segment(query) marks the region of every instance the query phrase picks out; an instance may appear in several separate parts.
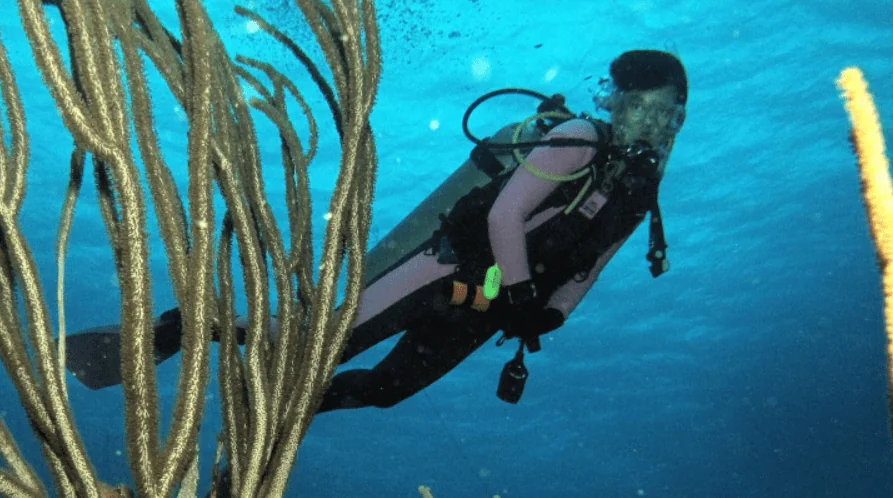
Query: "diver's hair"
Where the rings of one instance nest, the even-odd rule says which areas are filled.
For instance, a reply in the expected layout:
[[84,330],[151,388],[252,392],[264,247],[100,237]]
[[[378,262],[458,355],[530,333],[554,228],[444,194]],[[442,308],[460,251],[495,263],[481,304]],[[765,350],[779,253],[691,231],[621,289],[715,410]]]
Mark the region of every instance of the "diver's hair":
[[679,58],[668,52],[657,50],[631,50],[623,53],[612,62],[610,68],[610,75],[617,89],[622,91],[631,90],[648,90],[667,85],[673,86],[677,90],[676,99],[681,104],[687,103],[688,85],[685,69]]

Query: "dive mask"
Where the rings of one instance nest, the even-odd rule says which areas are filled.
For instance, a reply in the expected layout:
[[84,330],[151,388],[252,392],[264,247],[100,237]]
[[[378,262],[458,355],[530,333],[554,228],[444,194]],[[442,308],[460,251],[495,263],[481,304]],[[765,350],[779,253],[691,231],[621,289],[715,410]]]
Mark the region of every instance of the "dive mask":
[[685,109],[682,104],[650,101],[652,102],[645,102],[637,100],[627,103],[627,111],[626,116],[629,121],[659,128],[674,135],[679,132],[684,122],[685,114]]
[[616,90],[613,80],[609,77],[600,77],[596,88],[589,88],[592,95],[592,99],[597,114],[603,114],[609,116],[613,106]]

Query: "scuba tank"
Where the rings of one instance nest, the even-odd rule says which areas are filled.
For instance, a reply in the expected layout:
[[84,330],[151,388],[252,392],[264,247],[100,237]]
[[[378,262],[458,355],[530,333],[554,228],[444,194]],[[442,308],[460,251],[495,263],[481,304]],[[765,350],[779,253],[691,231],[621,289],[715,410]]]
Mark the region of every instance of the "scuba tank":
[[[447,214],[456,202],[475,187],[482,187],[490,182],[493,178],[517,165],[510,149],[494,153],[501,167],[491,176],[493,170],[489,170],[479,165],[480,157],[474,153],[423,201],[377,243],[367,254],[366,273],[366,285],[370,284],[392,269],[422,250],[441,223],[441,215]],[[512,136],[519,123],[513,123],[497,131],[490,140],[497,144],[510,144]],[[533,126],[529,126],[523,130],[521,135],[525,141],[539,139],[544,135]]]
[[[494,178],[518,166],[519,162],[546,133],[559,122],[575,117],[563,105],[564,99],[559,95],[549,97],[523,89],[505,89],[488,93],[478,99],[468,108],[463,119],[463,129],[467,137],[477,144],[467,160],[445,180],[423,201],[367,252],[365,274],[365,286],[370,285],[386,273],[427,248],[435,231],[441,226],[442,216],[448,215],[455,203],[473,189],[485,186]],[[473,110],[487,99],[506,93],[518,93],[543,99],[536,116],[523,122],[506,125],[486,140],[478,140],[468,131],[467,122]],[[541,119],[534,119],[548,112],[552,114],[549,119],[554,120],[557,114],[563,117],[547,124]]]

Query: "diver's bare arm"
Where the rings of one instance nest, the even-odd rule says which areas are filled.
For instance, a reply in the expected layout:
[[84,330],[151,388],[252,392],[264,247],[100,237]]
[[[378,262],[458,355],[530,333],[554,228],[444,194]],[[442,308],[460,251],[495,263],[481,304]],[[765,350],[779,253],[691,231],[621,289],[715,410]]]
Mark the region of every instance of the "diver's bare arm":
[[603,254],[598,258],[585,279],[579,281],[572,279],[567,282],[556,290],[550,298],[546,307],[558,309],[567,319],[579,304],[594,284],[601,272],[615,254],[627,239],[626,238],[615,243]]
[[[518,167],[497,198],[488,215],[488,235],[494,258],[502,271],[502,284],[506,286],[530,279],[525,231],[525,222],[529,216],[559,185],[558,181],[541,178],[523,167]],[[538,146],[525,159],[535,168],[551,175],[568,175],[587,164],[596,152],[591,146],[567,147]],[[598,138],[595,130],[587,121],[575,119],[559,125],[543,138],[547,141],[552,138],[574,138],[594,141]]]

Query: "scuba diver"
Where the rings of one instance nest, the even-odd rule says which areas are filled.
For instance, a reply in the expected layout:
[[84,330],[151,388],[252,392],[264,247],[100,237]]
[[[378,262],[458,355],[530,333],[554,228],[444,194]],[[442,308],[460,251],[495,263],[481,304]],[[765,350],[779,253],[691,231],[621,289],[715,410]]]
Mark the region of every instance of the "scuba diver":
[[[674,141],[684,122],[688,88],[684,66],[674,54],[657,50],[632,50],[619,55],[610,65],[610,78],[603,78],[594,99],[597,109],[610,114],[610,122],[570,113],[560,95],[549,97],[518,89],[501,90],[481,97],[467,111],[462,125],[466,135],[477,144],[468,161],[370,251],[367,258],[366,285],[351,335],[341,360],[342,364],[386,339],[403,333],[389,353],[373,368],[341,370],[333,378],[322,400],[320,412],[351,408],[393,406],[436,382],[500,331],[499,345],[518,338],[518,350],[502,371],[496,391],[501,400],[518,403],[528,376],[523,353],[540,351],[540,336],[561,327],[583,298],[613,256],[650,212],[648,261],[654,278],[669,269],[657,193]],[[81,382],[94,389],[121,383],[115,325],[67,337],[67,366]],[[533,95],[543,99],[536,115],[522,123],[509,125],[489,139],[479,140],[468,131],[468,117],[484,100],[507,92]],[[180,317],[177,308],[163,313],[155,326],[156,362],[164,361],[180,349]],[[245,331],[239,327],[240,343]]]

